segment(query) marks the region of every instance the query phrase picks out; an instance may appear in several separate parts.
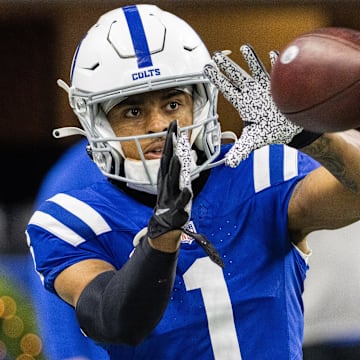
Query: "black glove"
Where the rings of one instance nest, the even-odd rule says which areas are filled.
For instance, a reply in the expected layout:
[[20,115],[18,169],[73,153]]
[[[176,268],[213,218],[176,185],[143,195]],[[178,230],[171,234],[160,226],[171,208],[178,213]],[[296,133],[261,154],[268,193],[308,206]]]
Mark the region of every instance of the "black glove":
[[181,229],[187,223],[190,218],[192,193],[191,184],[181,189],[179,180],[182,169],[180,160],[174,150],[174,137],[177,132],[177,124],[174,120],[169,127],[158,174],[158,191],[156,207],[148,225],[148,236],[153,239],[172,230],[176,230]]
[[191,176],[190,172],[191,160],[191,150],[188,138],[186,133],[178,134],[177,120],[174,120],[169,127],[164,147],[158,175],[158,189],[157,202],[152,216],[148,225],[148,236],[156,241],[157,237],[172,230],[179,230],[194,238],[214,262],[223,267],[223,263],[218,253],[204,235],[191,232],[185,228],[190,218],[193,193],[191,186]]

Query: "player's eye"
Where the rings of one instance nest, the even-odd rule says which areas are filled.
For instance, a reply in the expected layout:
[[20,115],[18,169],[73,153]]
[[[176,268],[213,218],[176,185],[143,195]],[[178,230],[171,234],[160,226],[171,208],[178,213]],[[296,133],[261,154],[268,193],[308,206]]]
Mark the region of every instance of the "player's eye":
[[179,103],[174,101],[172,102],[171,102],[167,105],[167,109],[173,111],[178,109],[179,107]]
[[139,108],[131,108],[126,111],[125,116],[128,117],[132,118],[139,117],[141,112]]

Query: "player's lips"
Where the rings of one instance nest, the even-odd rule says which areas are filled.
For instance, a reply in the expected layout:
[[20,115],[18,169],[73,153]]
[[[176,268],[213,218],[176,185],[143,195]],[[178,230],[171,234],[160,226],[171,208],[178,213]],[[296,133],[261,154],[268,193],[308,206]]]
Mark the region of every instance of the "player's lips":
[[161,158],[163,149],[165,142],[166,141],[157,141],[153,143],[152,143],[145,148],[143,152],[144,152],[144,155],[147,160],[157,159]]

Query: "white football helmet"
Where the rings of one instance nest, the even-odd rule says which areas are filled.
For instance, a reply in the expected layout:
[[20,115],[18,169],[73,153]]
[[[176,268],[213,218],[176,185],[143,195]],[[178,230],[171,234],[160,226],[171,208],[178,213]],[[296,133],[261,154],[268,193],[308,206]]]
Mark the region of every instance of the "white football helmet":
[[[116,137],[107,119],[106,115],[112,107],[131,95],[168,88],[179,88],[192,93],[194,106],[193,125],[179,130],[191,132],[191,145],[206,155],[201,157],[194,156],[194,163],[191,174],[193,179],[204,169],[210,167],[220,153],[221,133],[217,115],[217,90],[203,74],[203,66],[211,61],[207,48],[194,30],[180,18],[153,5],[134,5],[116,9],[102,15],[97,22],[88,32],[77,48],[73,60],[71,71],[71,87],[67,86],[61,79],[57,83],[68,91],[70,105],[81,123],[83,130],[75,128],[54,129],[54,136],[59,137],[82,133],[88,139],[93,159],[102,172],[109,178],[126,182],[128,186],[152,193],[156,193],[157,174],[160,160],[145,160],[138,141],[142,138],[164,136],[164,132],[130,137]],[[130,139],[136,142],[141,160],[137,161],[126,159],[121,148],[121,143]]]

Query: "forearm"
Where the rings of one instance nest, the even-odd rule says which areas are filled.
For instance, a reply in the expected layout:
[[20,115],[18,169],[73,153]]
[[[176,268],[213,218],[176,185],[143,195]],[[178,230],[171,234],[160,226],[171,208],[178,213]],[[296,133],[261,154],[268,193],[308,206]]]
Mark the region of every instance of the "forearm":
[[173,286],[176,269],[178,253],[166,253],[154,250],[144,238],[137,247],[128,262],[118,272],[105,272],[93,280],[83,291],[76,306],[76,314],[80,325],[85,334],[97,341],[108,343],[124,343],[130,345],[136,345],[151,333],[162,317],[167,305]]
[[347,189],[356,194],[360,194],[360,133],[355,130],[350,132],[338,133],[326,133],[311,144],[300,150],[309,155],[316,160],[322,165],[346,187]]

